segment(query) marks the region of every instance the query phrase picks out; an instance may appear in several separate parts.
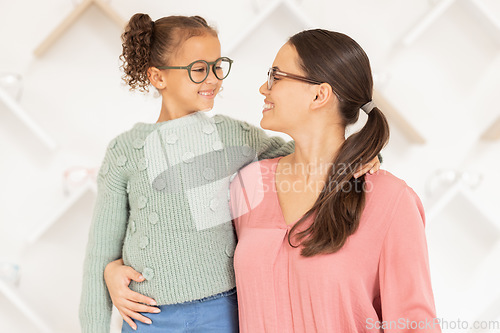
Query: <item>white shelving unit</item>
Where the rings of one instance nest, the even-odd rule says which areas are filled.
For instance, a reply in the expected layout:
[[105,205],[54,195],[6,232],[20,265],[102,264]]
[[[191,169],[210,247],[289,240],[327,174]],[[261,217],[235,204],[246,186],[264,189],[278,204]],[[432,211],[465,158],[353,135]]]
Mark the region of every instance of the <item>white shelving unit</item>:
[[401,40],[403,45],[408,46],[412,44],[417,39],[437,20],[454,4],[459,3],[466,5],[479,15],[482,20],[478,20],[490,27],[492,32],[496,38],[500,40],[500,21],[498,20],[481,0],[441,0],[434,6],[429,11]]
[[23,297],[19,294],[15,288],[7,283],[0,279],[0,294],[3,294],[11,303],[15,307],[22,313],[24,314],[26,318],[30,321],[38,328],[40,332],[47,333],[53,333],[48,324],[30,307],[28,302],[24,301]]
[[29,234],[26,239],[28,243],[33,243],[37,240],[55,223],[69,210],[82,198],[83,198],[86,193],[90,192],[96,194],[97,190],[96,184],[92,181],[88,180],[88,181],[73,193],[61,204],[60,208],[51,214],[47,219],[43,220],[41,224]]
[[230,53],[236,49],[243,43],[244,43],[251,34],[253,32],[260,27],[260,26],[265,20],[278,11],[285,9],[290,11],[296,19],[300,25],[305,27],[312,28],[316,26],[310,18],[301,11],[295,3],[290,0],[273,0],[267,7],[262,10],[252,22],[248,25],[246,29],[242,31],[239,35],[234,41],[230,42],[226,48],[224,48],[224,53]]
[[[480,295],[482,299],[488,299],[484,304],[474,304],[474,306],[480,310],[475,320],[487,322],[496,318],[500,320],[500,289],[492,290],[488,287],[496,283],[500,278],[500,268],[499,264],[500,260],[500,238],[494,246],[486,258],[484,258],[480,266],[477,270],[476,277],[476,282],[470,293],[474,296]],[[488,332],[486,329],[481,331],[477,330],[474,332]]]
[[[448,307],[456,306],[455,311],[466,313],[474,313],[480,308],[482,312],[477,316],[482,318],[471,317],[467,320],[492,320],[500,314],[497,304],[500,297],[500,289],[493,287],[500,276],[500,272],[497,268],[500,261],[500,218],[492,213],[474,196],[472,188],[461,179],[457,179],[454,183],[444,185],[441,192],[433,195],[425,201],[426,215],[426,228],[431,237],[429,241],[432,247],[440,243],[446,243],[448,248],[434,248],[434,257],[446,271],[447,275],[439,277],[438,287],[442,302]],[[455,297],[460,300],[453,304],[449,301]],[[496,268],[497,279],[491,278]],[[492,299],[486,304],[480,304],[486,299]]]
[[493,141],[500,140],[500,117],[498,117],[495,121],[481,136],[481,140],[488,141]]
[[27,126],[29,130],[33,132],[41,141],[41,142],[51,150],[54,151],[57,147],[55,140],[50,137],[28,114],[5,90],[0,87],[0,100],[7,108],[10,111],[22,122]]
[[102,0],[84,0],[74,8],[69,14],[52,32],[46,39],[41,42],[34,52],[37,57],[41,57],[63,34],[71,25],[75,23],[82,14],[87,11],[87,9],[94,5],[102,11],[108,18],[114,22],[121,28],[125,27],[126,22],[108,3]]
[[459,179],[439,194],[431,198],[426,207],[426,218],[429,223],[437,223],[436,218],[442,211],[446,209],[449,204],[459,196],[463,197],[469,205],[481,213],[482,216],[477,218],[487,221],[489,225],[497,231],[500,237],[500,217],[496,217],[471,194],[471,188]]

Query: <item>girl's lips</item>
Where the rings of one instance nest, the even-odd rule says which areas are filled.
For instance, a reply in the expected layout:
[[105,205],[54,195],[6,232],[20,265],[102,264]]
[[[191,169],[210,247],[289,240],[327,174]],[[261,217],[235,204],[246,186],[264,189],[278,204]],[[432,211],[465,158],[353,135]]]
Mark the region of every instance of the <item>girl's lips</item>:
[[215,95],[214,90],[206,90],[204,91],[199,91],[198,94],[203,97],[205,98],[212,99],[216,96]]

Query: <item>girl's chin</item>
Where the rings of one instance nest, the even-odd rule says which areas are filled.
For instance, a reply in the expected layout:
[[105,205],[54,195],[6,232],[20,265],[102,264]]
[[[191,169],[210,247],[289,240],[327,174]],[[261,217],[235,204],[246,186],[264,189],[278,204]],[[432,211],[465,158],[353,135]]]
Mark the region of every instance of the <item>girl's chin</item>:
[[212,107],[209,108],[201,109],[200,108],[199,112],[207,112],[212,110]]
[[212,109],[214,105],[213,101],[210,102],[208,101],[204,103],[200,103],[198,109],[201,111],[211,110]]

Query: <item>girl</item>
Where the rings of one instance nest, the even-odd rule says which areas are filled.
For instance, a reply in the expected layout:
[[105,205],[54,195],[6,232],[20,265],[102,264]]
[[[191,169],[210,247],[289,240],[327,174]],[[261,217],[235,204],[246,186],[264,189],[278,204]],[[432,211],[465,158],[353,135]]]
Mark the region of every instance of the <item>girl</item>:
[[[102,275],[106,264],[118,258],[142,274],[141,282],[131,282],[130,287],[134,292],[154,296],[156,302],[144,302],[157,308],[131,301],[135,311],[157,313],[143,320],[151,325],[140,324],[140,332],[164,332],[166,327],[173,331],[187,329],[196,332],[236,332],[238,328],[233,261],[235,240],[228,203],[229,178],[239,169],[257,158],[269,158],[288,154],[294,150],[293,142],[286,143],[280,138],[268,138],[263,131],[247,124],[224,116],[207,117],[202,111],[211,109],[222,82],[231,69],[232,60],[220,55],[220,44],[215,31],[200,17],[169,16],[153,22],[148,15],[136,14],[131,19],[122,37],[125,80],[132,89],[148,90],[149,83],[158,90],[162,97],[162,108],[157,122],[153,124],[138,123],[130,130],[113,139],[109,145],[98,178],[98,194],[86,254],[80,313],[82,332],[108,332],[112,304]],[[119,306],[119,311],[129,325],[123,325],[122,333],[138,327],[129,317],[130,313]]]

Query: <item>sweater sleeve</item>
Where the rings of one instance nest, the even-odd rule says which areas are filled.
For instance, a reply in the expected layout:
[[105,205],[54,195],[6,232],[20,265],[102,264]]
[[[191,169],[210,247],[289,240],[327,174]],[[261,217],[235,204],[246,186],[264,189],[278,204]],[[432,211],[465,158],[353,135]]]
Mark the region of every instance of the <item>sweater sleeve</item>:
[[265,131],[257,127],[250,125],[250,142],[249,144],[256,152],[259,160],[275,158],[281,156],[285,156],[290,154],[294,152],[295,148],[295,141],[290,141],[286,142],[283,138],[277,136],[269,137],[265,132]]
[[129,212],[128,203],[128,196],[126,192],[127,182],[123,168],[117,165],[117,159],[124,157],[117,152],[116,143],[111,142],[99,171],[97,182],[97,198],[95,203],[85,256],[83,271],[83,283],[80,302],[79,315],[81,326],[83,333],[108,333],[110,329],[110,324],[112,308],[112,303],[106,287],[103,275],[105,266],[110,262],[121,257],[121,251],[126,231]]
[[383,331],[392,333],[399,332],[441,332],[439,326],[435,320],[436,315],[430,275],[427,246],[424,227],[425,223],[425,218],[423,206],[417,195],[410,187],[406,186],[402,192],[392,214],[392,219],[382,247],[379,267],[380,297],[383,323],[397,323],[397,325],[389,326]]

